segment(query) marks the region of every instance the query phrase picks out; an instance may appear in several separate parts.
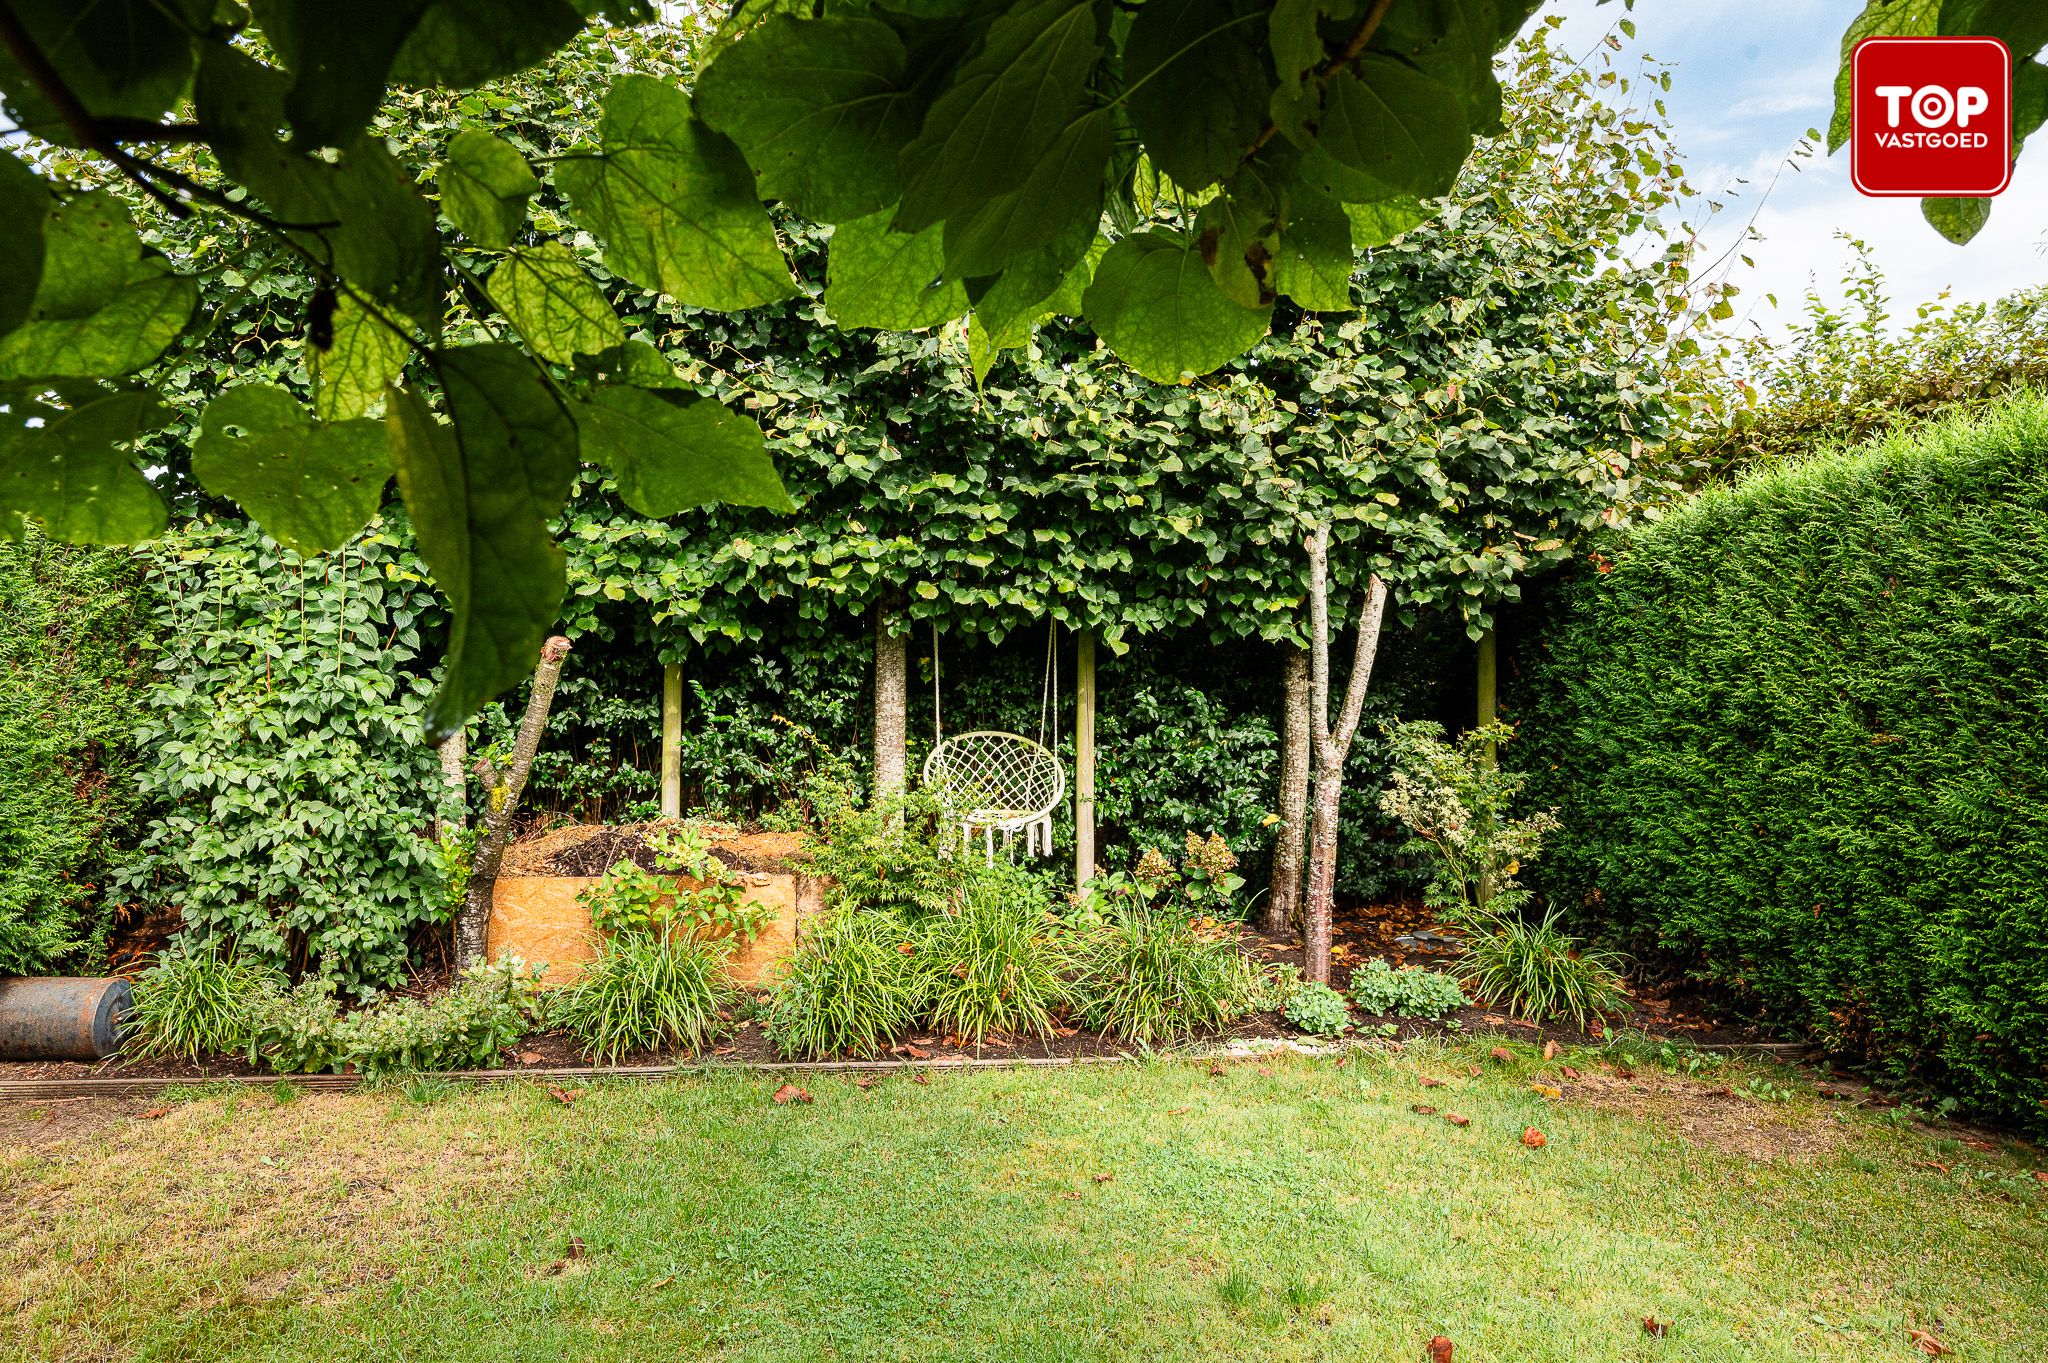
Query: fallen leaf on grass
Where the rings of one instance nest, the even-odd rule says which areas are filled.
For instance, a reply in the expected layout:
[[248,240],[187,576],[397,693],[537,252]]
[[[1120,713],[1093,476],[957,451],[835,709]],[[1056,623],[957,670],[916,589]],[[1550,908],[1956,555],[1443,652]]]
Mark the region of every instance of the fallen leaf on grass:
[[1524,1146],[1532,1149],[1543,1148],[1547,1143],[1547,1139],[1542,1132],[1534,1127],[1526,1128],[1521,1138],[1521,1142]]
[[1454,1343],[1446,1337],[1439,1335],[1431,1338],[1426,1346],[1426,1355],[1427,1363],[1453,1363]]
[[1559,1053],[1560,1048],[1554,1038],[1545,1041],[1542,1051],[1542,1059],[1546,1061],[1554,1060]]
[[1061,1038],[1070,1037],[1076,1035],[1079,1029],[1071,1026],[1054,1027],[1054,1035]]
[[1532,1091],[1543,1097],[1554,1100],[1562,1098],[1562,1090],[1556,1086],[1539,1082],[1531,1085]]
[[1093,1175],[1093,1181],[1099,1184],[1106,1183],[1114,1179],[1114,1174],[1105,1172]]
[[1172,1116],[1184,1115],[1191,1111],[1191,1107],[1185,1106],[1169,1110],[1165,1115]]
[[545,1090],[550,1097],[565,1107],[572,1106],[584,1095],[585,1090],[581,1088],[565,1089],[556,1085],[551,1084],[546,1086]]
[[171,1110],[169,1107],[158,1107],[147,1110],[139,1115],[142,1120],[158,1120],[168,1115]]
[[1663,1337],[1668,1333],[1669,1325],[1659,1321],[1653,1316],[1645,1316],[1642,1322],[1644,1333],[1656,1337]]
[[1437,1114],[1438,1109],[1431,1105],[1418,1103],[1411,1105],[1411,1111],[1418,1115],[1428,1116]]
[[2035,1170],[2032,1175],[2036,1180],[2044,1184],[2048,1184],[2048,1170]]
[[654,1280],[647,1285],[647,1290],[659,1290],[672,1284],[675,1280],[676,1274],[668,1274]]
[[1582,1079],[1581,1073],[1569,1065],[1561,1067],[1559,1072],[1562,1078],[1576,1083]]
[[1929,1356],[1938,1357],[1951,1354],[1953,1350],[1932,1333],[1922,1329],[1913,1328],[1908,1331],[1911,1342],[1922,1352]]
[[1077,1191],[1064,1192],[1059,1195],[1062,1200],[1081,1200],[1083,1194]]
[[1444,1120],[1456,1127],[1462,1128],[1470,1126],[1470,1118],[1454,1113],[1444,1113]]
[[1915,1166],[1932,1170],[1944,1176],[1950,1174],[1950,1168],[1948,1164],[1930,1160],[1914,1161]]
[[1514,1058],[1512,1053],[1504,1047],[1495,1047],[1490,1052],[1491,1058],[1497,1062],[1504,1064],[1512,1063]]
[[584,1240],[579,1236],[572,1236],[568,1248],[567,1257],[572,1260],[580,1260],[586,1256],[586,1248]]
[[1270,1076],[1273,1072],[1270,1067],[1262,1065],[1257,1067],[1257,1072],[1261,1075]]
[[1472,1065],[1468,1067],[1468,1075],[1475,1078],[1481,1074],[1481,1067],[1477,1065]]
[[1226,1072],[1225,1068],[1219,1063],[1212,1063],[1208,1070],[1208,1074],[1212,1077],[1218,1077],[1223,1076]]
[[1441,1087],[1445,1081],[1427,1076],[1422,1076],[1419,1080],[1420,1085],[1425,1088],[1432,1088]]
[[911,1077],[913,1082],[922,1085],[929,1085],[931,1081],[929,1073],[922,1070],[917,1070]]
[[1995,1142],[1974,1138],[1965,1138],[1964,1143],[1967,1147],[1973,1150],[1986,1153],[1995,1153],[1999,1148]]
[[878,1081],[874,1075],[862,1075],[854,1080],[855,1086],[862,1090],[866,1090],[874,1086]]
[[804,1089],[793,1084],[785,1083],[775,1090],[771,1099],[776,1105],[807,1104],[813,1102],[812,1096]]

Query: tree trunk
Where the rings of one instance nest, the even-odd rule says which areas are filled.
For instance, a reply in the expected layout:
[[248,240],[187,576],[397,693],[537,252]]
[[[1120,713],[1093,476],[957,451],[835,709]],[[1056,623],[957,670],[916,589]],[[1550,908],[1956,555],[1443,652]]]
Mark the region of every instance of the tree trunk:
[[436,817],[434,827],[435,841],[443,843],[466,828],[466,732],[458,728],[437,749],[442,782],[445,788],[439,808],[450,812]]
[[1308,545],[1310,563],[1311,685],[1315,816],[1311,831],[1304,937],[1305,949],[1304,978],[1312,982],[1328,984],[1339,813],[1344,767],[1362,714],[1383,619],[1388,587],[1376,573],[1370,576],[1361,610],[1354,653],[1340,711],[1333,724],[1329,713],[1331,628],[1328,616],[1328,566],[1329,528],[1326,523],[1311,534]]
[[482,962],[495,884],[526,780],[545,729],[553,697],[570,644],[567,639],[556,635],[545,642],[533,679],[530,700],[517,733],[508,769],[502,775],[486,763],[481,767],[492,796],[474,859],[466,900],[456,923],[455,964],[459,972]]
[[874,789],[877,800],[903,792],[907,783],[907,638],[898,632],[901,594],[892,591],[875,606],[875,669],[873,747]]
[[1309,785],[1312,741],[1310,709],[1310,663],[1307,649],[1286,645],[1283,666],[1284,706],[1278,809],[1280,820],[1274,849],[1264,931],[1275,938],[1289,934],[1301,904],[1305,849],[1308,833]]

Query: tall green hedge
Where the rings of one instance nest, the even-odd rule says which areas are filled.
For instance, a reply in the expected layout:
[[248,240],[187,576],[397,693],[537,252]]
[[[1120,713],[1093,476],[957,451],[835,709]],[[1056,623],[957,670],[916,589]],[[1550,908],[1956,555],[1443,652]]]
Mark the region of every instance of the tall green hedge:
[[0,975],[47,972],[75,962],[103,922],[100,878],[113,845],[132,834],[139,798],[133,776],[133,708],[141,672],[139,643],[148,630],[149,605],[135,561],[127,552],[77,548],[48,541],[31,525],[20,541],[0,540]]
[[1893,1074],[1934,1080],[1976,1107],[2048,1130],[2048,614],[2048,402],[2027,394],[1982,417],[1923,427],[1861,450],[1827,454],[1708,493],[1560,590],[1547,617],[1526,628],[1511,696],[1535,798],[1561,807],[1564,825],[1540,870],[1540,888],[1595,927],[1689,962],[1703,976],[1741,991],[1773,1016],[1865,1053]]

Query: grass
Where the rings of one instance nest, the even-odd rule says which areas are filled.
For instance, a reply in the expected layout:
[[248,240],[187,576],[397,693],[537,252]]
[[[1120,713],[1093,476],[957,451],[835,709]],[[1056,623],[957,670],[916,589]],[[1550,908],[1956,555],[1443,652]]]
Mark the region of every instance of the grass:
[[[1431,1334],[1453,1338],[1460,1361],[1695,1360],[1717,1362],[1918,1359],[1905,1331],[1931,1328],[1965,1360],[2037,1360],[2048,1323],[2048,1193],[2025,1168],[2032,1151],[1979,1153],[1946,1134],[1827,1106],[1801,1081],[1768,1071],[1769,1100],[1713,1097],[1710,1086],[1744,1090],[1757,1075],[1726,1065],[1702,1082],[1653,1070],[1664,1107],[1632,1109],[1626,1082],[1573,1055],[1587,1081],[1558,1103],[1528,1087],[1556,1067],[1412,1046],[1398,1057],[1140,1065],[886,1078],[864,1090],[848,1076],[810,1075],[811,1105],[770,1102],[784,1076],[731,1074],[649,1086],[597,1085],[571,1106],[530,1085],[458,1092],[424,1104],[401,1092],[210,1093],[38,1149],[0,1137],[0,1311],[10,1348],[33,1359],[784,1360],[1415,1360]],[[1697,1136],[1692,1107],[1801,1154],[1755,1160]],[[1464,1129],[1410,1110],[1418,1102],[1469,1116]],[[1520,1144],[1529,1125],[1549,1136],[1542,1150]],[[1670,1323],[1664,1338],[1645,1335],[1642,1317]]]

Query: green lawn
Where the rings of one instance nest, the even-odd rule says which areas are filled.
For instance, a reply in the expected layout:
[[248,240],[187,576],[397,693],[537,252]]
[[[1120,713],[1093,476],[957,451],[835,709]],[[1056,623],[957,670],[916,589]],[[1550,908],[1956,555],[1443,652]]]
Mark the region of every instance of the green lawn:
[[[2030,1173],[2035,1151],[1980,1152],[1897,1119],[1841,1111],[1804,1092],[1784,1102],[1714,1096],[1705,1085],[1644,1070],[1652,1096],[1574,1056],[1590,1081],[1552,1102],[1527,1085],[1554,1065],[1467,1072],[1482,1050],[1385,1057],[1148,1065],[887,1078],[864,1090],[844,1075],[808,1078],[813,1105],[774,1105],[775,1078],[731,1076],[595,1089],[567,1108],[536,1087],[288,1096],[208,1093],[71,1138],[36,1137],[33,1112],[0,1131],[0,1318],[19,1322],[0,1342],[30,1358],[530,1360],[577,1359],[1416,1360],[1433,1333],[1454,1339],[1459,1361],[1919,1359],[1907,1330],[1931,1328],[1964,1360],[2040,1360],[2048,1333],[2048,1191]],[[1468,1115],[1465,1129],[1409,1110],[1419,1102]],[[1520,1144],[1529,1125],[1549,1138],[1541,1150]]]

